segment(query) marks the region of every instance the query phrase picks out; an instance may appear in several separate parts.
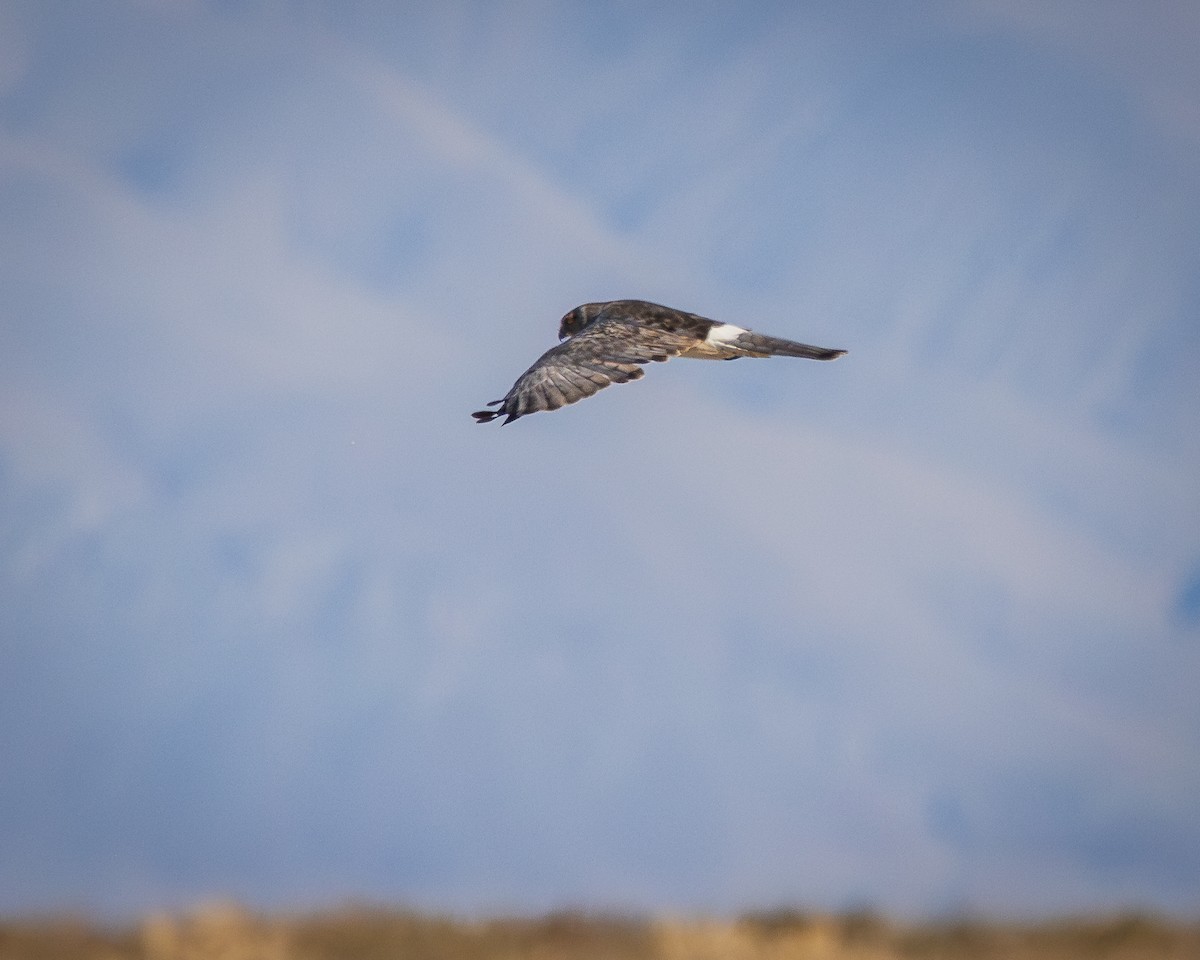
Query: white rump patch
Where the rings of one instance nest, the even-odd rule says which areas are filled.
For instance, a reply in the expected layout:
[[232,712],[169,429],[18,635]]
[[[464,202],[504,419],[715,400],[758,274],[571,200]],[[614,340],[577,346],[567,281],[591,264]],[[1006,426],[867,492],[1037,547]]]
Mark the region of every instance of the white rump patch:
[[718,323],[711,328],[706,337],[706,342],[713,343],[727,343],[735,340],[743,334],[749,332],[745,329],[732,324],[722,323]]

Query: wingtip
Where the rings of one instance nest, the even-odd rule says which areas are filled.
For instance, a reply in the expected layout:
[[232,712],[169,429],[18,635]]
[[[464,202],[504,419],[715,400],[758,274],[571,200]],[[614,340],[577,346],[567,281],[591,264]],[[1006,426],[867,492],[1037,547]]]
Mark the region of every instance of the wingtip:
[[488,423],[500,417],[506,418],[501,421],[501,426],[506,425],[519,418],[523,414],[517,413],[508,413],[502,410],[498,411],[484,410],[471,413],[477,423]]
[[[506,414],[504,410],[494,410],[478,410],[470,415],[474,417],[477,423],[486,423]],[[486,405],[490,407],[502,405],[505,401],[505,397],[497,400],[488,402]]]

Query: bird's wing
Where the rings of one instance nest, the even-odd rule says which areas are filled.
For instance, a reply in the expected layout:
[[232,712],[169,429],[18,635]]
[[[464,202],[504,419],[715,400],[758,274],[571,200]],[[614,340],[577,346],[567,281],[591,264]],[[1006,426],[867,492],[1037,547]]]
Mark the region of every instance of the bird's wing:
[[472,414],[482,424],[503,415],[506,423],[533,412],[554,410],[590,396],[613,383],[621,383],[641,378],[645,373],[641,366],[652,361],[662,362],[680,354],[696,343],[696,337],[690,334],[643,326],[625,319],[601,317],[577,334],[548,351],[520,376],[504,398],[488,404],[498,409],[479,411]]

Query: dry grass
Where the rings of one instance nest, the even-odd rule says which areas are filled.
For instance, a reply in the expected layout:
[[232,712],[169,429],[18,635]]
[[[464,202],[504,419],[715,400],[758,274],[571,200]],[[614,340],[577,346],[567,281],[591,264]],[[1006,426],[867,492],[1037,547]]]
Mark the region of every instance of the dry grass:
[[1111,960],[1200,960],[1200,925],[1175,924],[1140,915],[1023,925],[964,922],[916,925],[895,924],[869,914],[822,916],[787,911],[749,915],[735,922],[687,919],[642,920],[563,913],[538,919],[503,919],[474,922],[396,911],[351,909],[302,917],[258,916],[232,906],[216,906],[181,916],[153,916],[131,929],[111,929],[74,920],[0,922],[0,960],[636,960],[969,960],[1073,960],[1078,957]]

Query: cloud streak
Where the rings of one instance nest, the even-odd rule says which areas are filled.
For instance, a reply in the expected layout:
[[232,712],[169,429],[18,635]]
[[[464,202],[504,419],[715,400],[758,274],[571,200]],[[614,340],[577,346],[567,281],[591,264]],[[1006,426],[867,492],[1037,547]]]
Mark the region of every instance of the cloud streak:
[[[274,14],[117,4],[85,57],[76,28],[15,4],[18,63],[0,82],[0,274],[10,304],[0,335],[0,600],[7,640],[0,652],[0,760],[16,787],[0,793],[0,819],[13,842],[0,861],[0,910],[136,910],[223,893],[272,906],[369,896],[462,910],[586,906],[729,910],[774,903],[992,912],[1192,906],[1199,715],[1188,682],[1198,665],[1191,605],[1197,559],[1194,230],[1198,172],[1165,129],[1131,115],[1116,89],[1145,91],[1129,61],[1089,47],[1086,71],[1059,50],[1088,46],[1067,27],[926,6],[890,29],[835,10],[749,20],[593,15],[567,3],[522,30],[519,9],[478,31],[451,10],[396,21],[388,15],[280,5]],[[576,301],[644,295],[782,335],[851,348],[839,364],[672,364],[569,410],[484,432],[466,417],[551,344],[558,316]],[[1140,133],[1134,153],[1112,140],[1115,129]]]

